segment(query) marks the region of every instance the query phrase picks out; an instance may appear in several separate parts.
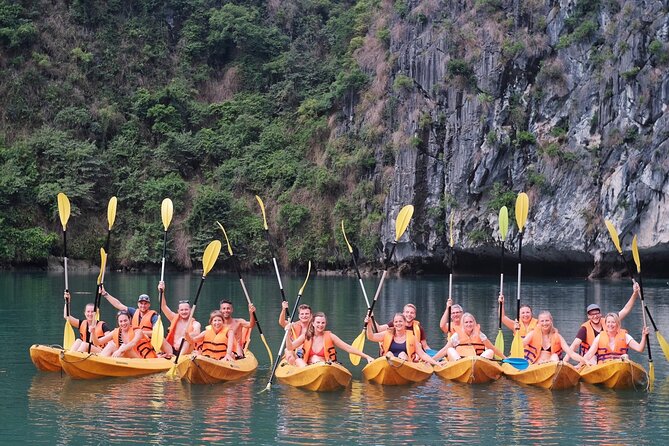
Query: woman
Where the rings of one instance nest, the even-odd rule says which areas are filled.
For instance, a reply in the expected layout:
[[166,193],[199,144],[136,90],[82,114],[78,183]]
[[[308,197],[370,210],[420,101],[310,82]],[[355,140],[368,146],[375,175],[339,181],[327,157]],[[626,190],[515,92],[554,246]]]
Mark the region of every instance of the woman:
[[504,309],[504,295],[500,293],[498,300],[501,304],[502,314],[502,321],[505,326],[514,332],[518,329],[520,337],[524,338],[535,329],[539,321],[533,317],[531,306],[525,304],[521,306],[519,314],[520,320],[513,320],[506,316]]
[[299,336],[290,346],[293,350],[298,347],[302,346],[304,354],[302,358],[295,358],[295,365],[301,367],[320,362],[337,362],[336,347],[348,352],[364,358],[371,362],[373,358],[343,341],[336,335],[330,331],[325,330],[327,322],[325,314],[321,312],[316,312],[306,331]]
[[65,301],[64,314],[64,319],[69,321],[73,328],[79,328],[80,337],[75,341],[69,351],[89,352],[94,353],[99,353],[103,350],[92,343],[92,332],[95,330],[99,339],[109,332],[107,324],[103,321],[96,322],[95,317],[95,311],[94,304],[90,303],[86,304],[85,309],[85,320],[79,320],[67,314],[67,306],[70,299],[70,293],[65,291],[64,296]]
[[98,346],[106,344],[100,353],[101,356],[121,357],[132,358],[156,358],[156,354],[152,347],[149,339],[141,329],[133,329],[129,313],[124,310],[117,312],[117,321],[118,327],[99,339],[95,330],[92,333],[92,339],[94,344]]
[[544,311],[539,314],[538,324],[529,335],[525,336],[523,341],[525,356],[529,363],[534,364],[539,364],[547,362],[558,362],[560,359],[560,355],[563,351],[570,358],[586,366],[585,359],[580,355],[574,352],[559,333],[557,329],[553,326],[553,318],[549,311]]
[[[437,365],[436,361],[424,352],[419,340],[417,340],[412,331],[406,329],[407,322],[405,316],[401,313],[396,313],[393,318],[393,327],[383,332],[377,333],[373,332],[371,324],[367,323],[367,335],[367,339],[373,342],[380,342],[382,346],[382,350],[381,354],[389,358],[394,357],[415,362],[422,360],[432,365]],[[368,323],[369,318],[364,319]]]
[[585,360],[588,361],[596,355],[597,363],[615,359],[629,359],[628,353],[629,347],[638,352],[642,352],[645,348],[647,335],[649,331],[648,327],[644,326],[642,332],[642,339],[640,343],[634,340],[625,330],[620,328],[620,318],[618,314],[614,313],[608,313],[605,318],[604,331],[595,337],[593,342],[588,351],[584,356]]
[[462,328],[458,329],[451,337],[447,344],[438,352],[432,357],[435,361],[447,355],[449,360],[456,361],[460,359],[464,356],[480,356],[488,359],[492,359],[496,355],[503,358],[507,357],[491,343],[485,334],[480,331],[480,327],[477,323],[473,315],[469,313],[464,313],[462,317]]
[[234,325],[224,325],[223,315],[220,311],[216,310],[210,313],[209,324],[211,328],[206,329],[197,336],[192,336],[187,330],[185,333],[185,338],[191,345],[195,345],[201,342],[199,349],[200,354],[213,359],[230,361],[234,360],[232,353],[235,340],[234,336],[235,332]]

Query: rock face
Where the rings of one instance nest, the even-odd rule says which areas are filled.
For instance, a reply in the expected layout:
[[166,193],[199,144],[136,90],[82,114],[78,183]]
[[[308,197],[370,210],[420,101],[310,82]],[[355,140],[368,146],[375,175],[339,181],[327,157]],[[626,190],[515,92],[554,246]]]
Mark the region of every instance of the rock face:
[[[389,29],[385,74],[363,66],[372,79],[388,78],[383,93],[367,92],[395,107],[383,124],[396,156],[386,201],[382,241],[394,241],[394,220],[401,206],[412,202],[416,209],[414,220],[396,250],[396,259],[436,265],[447,263],[450,217],[453,213],[456,258],[463,266],[475,270],[477,255],[496,257],[500,253],[497,217],[500,206],[509,206],[510,228],[506,246],[516,251],[518,240],[513,208],[517,192],[526,191],[530,198],[530,212],[523,240],[523,260],[530,265],[570,266],[581,273],[620,267],[603,221],[612,220],[627,251],[635,233],[643,256],[657,261],[669,258],[669,181],[669,115],[669,1],[575,0],[501,0],[411,1],[405,4],[387,1],[380,6],[368,37]],[[358,128],[364,127],[369,114],[361,101],[355,114]],[[378,44],[370,37],[359,51],[359,58]]]

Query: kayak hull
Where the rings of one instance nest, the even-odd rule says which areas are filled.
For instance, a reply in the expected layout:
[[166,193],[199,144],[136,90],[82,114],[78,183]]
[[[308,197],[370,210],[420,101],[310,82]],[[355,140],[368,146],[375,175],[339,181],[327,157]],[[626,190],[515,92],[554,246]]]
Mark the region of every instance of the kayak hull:
[[508,364],[503,364],[502,368],[507,377],[519,383],[535,386],[551,390],[561,390],[576,387],[580,381],[581,377],[577,369],[572,365],[562,360],[557,362],[548,362],[540,364],[532,364],[524,370],[519,370]]
[[187,356],[183,361],[180,360],[177,368],[177,372],[180,378],[192,384],[211,384],[219,382],[236,380],[248,376],[257,369],[258,363],[254,355],[249,351],[247,351],[244,358],[233,361],[228,361],[218,360],[195,354]]
[[646,370],[639,364],[633,361],[627,360],[616,359],[588,366],[580,370],[580,375],[582,380],[587,383],[601,385],[608,388],[617,390],[632,389],[646,389],[648,382],[648,376]]
[[288,385],[306,390],[324,392],[333,391],[347,387],[351,380],[352,376],[349,370],[340,364],[329,362],[321,362],[301,367],[291,365],[283,359],[276,371],[276,376],[279,381]]
[[497,362],[478,356],[471,356],[469,357],[464,357],[456,361],[449,361],[434,367],[434,371],[440,378],[470,384],[482,384],[497,380],[502,376],[503,372],[502,368]]
[[30,357],[36,368],[41,371],[50,372],[57,372],[62,370],[60,362],[60,353],[64,350],[59,346],[51,346],[35,344],[30,347]]
[[173,365],[172,361],[162,358],[153,358],[149,359],[137,358],[123,358],[103,357],[96,354],[92,354],[80,352],[61,352],[60,359],[60,363],[63,370],[73,379],[96,379],[110,377],[132,377],[145,375],[167,371]]
[[362,373],[365,379],[374,383],[384,385],[404,385],[423,381],[428,379],[433,374],[433,369],[431,365],[423,362],[416,363],[396,358],[386,358],[385,356],[376,359],[363,368]]

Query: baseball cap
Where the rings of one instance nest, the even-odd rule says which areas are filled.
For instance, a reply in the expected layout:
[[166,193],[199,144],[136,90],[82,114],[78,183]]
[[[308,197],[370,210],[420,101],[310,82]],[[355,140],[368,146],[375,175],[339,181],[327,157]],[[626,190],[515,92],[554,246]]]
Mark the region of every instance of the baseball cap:
[[138,302],[140,302],[145,301],[150,303],[150,297],[146,294],[140,294],[138,298]]
[[586,313],[589,313],[590,311],[597,310],[601,311],[601,308],[596,304],[590,304],[587,308]]

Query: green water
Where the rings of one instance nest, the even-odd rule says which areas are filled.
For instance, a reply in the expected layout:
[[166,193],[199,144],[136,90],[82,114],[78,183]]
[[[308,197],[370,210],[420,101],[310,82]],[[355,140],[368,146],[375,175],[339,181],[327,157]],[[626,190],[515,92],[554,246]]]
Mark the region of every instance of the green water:
[[[339,355],[353,374],[353,384],[344,391],[321,395],[275,384],[270,392],[258,394],[267,384],[270,366],[265,349],[255,331],[251,346],[261,365],[254,375],[244,381],[200,387],[165,378],[162,374],[132,379],[77,381],[57,373],[38,372],[29,359],[29,346],[34,343],[62,343],[62,276],[57,274],[1,272],[0,279],[1,303],[0,340],[5,348],[0,374],[4,397],[1,409],[0,444],[204,444],[215,443],[256,444],[384,444],[395,443],[582,444],[586,443],[661,444],[669,443],[669,368],[655,337],[651,335],[657,380],[652,392],[636,391],[615,392],[581,383],[576,389],[556,392],[521,386],[504,378],[490,385],[473,386],[443,381],[435,376],[422,384],[404,387],[381,387],[361,380],[361,367],[352,367],[346,355]],[[523,285],[524,299],[538,309],[551,309],[557,326],[570,343],[583,320],[586,304],[596,301],[604,311],[620,310],[632,291],[628,282],[591,282],[579,280],[526,280]],[[438,326],[448,288],[447,278],[428,277],[416,279],[388,279],[376,308],[379,320],[387,320],[408,301],[418,305],[418,318],[427,329],[429,345],[435,349],[445,342]],[[317,276],[311,278],[302,300],[328,315],[328,327],[349,342],[359,334],[366,306],[355,279]],[[483,331],[494,339],[497,331],[496,302],[498,278],[455,277],[454,299],[479,318]],[[247,276],[246,281],[270,346],[276,351],[283,335],[277,323],[280,298],[274,276]],[[201,321],[223,296],[233,299],[236,316],[249,317],[236,276],[211,274],[205,282],[196,313]],[[138,294],[148,292],[154,297],[158,276],[109,273],[105,280],[109,292],[131,305]],[[662,333],[669,336],[669,288],[665,280],[644,283],[647,302]],[[197,275],[168,275],[168,302],[174,308],[178,299],[193,298],[201,279]],[[95,275],[70,275],[74,314],[80,317],[85,303],[93,300]],[[638,304],[623,325],[639,340],[641,313]],[[284,285],[291,305],[304,277],[285,278]],[[115,311],[105,302],[102,308],[103,319],[112,320]],[[364,280],[372,297],[379,279]],[[647,355],[632,354],[632,358],[647,366]],[[510,302],[516,287],[510,284],[505,290]],[[375,350],[368,341],[365,350],[373,355]],[[512,335],[505,331],[508,350]]]

